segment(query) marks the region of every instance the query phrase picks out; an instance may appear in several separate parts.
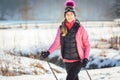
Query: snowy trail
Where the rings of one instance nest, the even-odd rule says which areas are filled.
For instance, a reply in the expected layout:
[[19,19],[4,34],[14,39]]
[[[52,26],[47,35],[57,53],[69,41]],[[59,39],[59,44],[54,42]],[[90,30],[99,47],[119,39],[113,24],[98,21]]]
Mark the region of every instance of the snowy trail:
[[[88,70],[89,73],[92,78],[92,80],[120,80],[120,67],[114,67],[112,68],[108,68],[100,69]],[[47,79],[52,80],[56,80],[54,76],[52,75],[54,74],[46,74],[44,75],[25,75],[21,76],[9,77],[2,77],[1,75],[0,80],[49,80]],[[89,80],[89,78],[86,72],[84,71],[86,70],[82,70],[79,74],[79,79],[82,80]],[[67,73],[63,73],[59,74],[56,74],[59,80],[65,80],[66,74]]]

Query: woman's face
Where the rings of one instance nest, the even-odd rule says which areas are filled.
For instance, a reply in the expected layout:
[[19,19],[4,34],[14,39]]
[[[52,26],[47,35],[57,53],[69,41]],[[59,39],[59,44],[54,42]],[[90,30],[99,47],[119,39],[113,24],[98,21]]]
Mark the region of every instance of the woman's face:
[[75,20],[75,16],[73,12],[67,12],[65,16],[66,16],[66,20],[69,22],[73,22],[71,21]]

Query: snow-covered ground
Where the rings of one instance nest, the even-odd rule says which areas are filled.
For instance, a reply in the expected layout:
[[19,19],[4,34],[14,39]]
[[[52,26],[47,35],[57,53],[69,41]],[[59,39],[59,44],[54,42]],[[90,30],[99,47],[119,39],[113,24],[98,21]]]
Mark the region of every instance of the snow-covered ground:
[[[52,80],[56,80],[50,69],[50,68],[47,63],[46,61],[42,61],[28,58],[24,57],[17,56],[5,54],[2,54],[2,56],[0,56],[0,62],[2,65],[0,67],[4,67],[4,69],[6,68],[10,70],[8,71],[14,71],[21,72],[21,74],[17,73],[19,74],[14,74],[14,72],[10,72],[12,73],[7,75],[7,74],[6,72],[6,76],[2,76],[1,74],[0,79],[1,80],[49,80],[47,79]],[[119,80],[120,76],[119,78],[120,71],[120,67],[111,67],[113,68],[109,68],[97,69],[87,70],[89,73],[92,79],[93,80]],[[64,69],[55,65],[50,63],[50,64],[56,75],[59,80],[65,80],[66,76],[66,73]],[[89,78],[85,70],[83,68],[79,74],[79,79],[82,80],[89,80]],[[0,73],[2,71],[1,69]]]
[[[32,53],[35,54],[39,51],[46,50],[50,45],[53,42],[57,29],[58,28],[52,25],[47,26],[41,25],[42,26],[38,28],[18,29],[0,29],[0,69],[1,67],[0,74],[1,74],[0,79],[1,80],[42,80],[46,79],[45,80],[51,79],[49,80],[55,80],[55,79],[46,61],[42,61],[19,56],[20,53],[24,54],[28,54]],[[119,80],[120,68],[120,50],[111,49],[109,48],[110,44],[108,43],[102,43],[98,42],[102,39],[109,41],[109,39],[113,36],[120,36],[120,27],[87,27],[89,26],[85,27],[89,34],[90,39],[92,48],[91,47],[90,57],[90,61],[87,66],[87,68],[90,68],[91,66],[100,69],[92,69],[88,70],[93,80]],[[65,70],[62,68],[55,65],[51,63],[51,65],[55,72],[59,80],[65,80],[66,74]],[[85,70],[82,70],[79,74],[79,76],[80,80],[89,80],[89,78]],[[51,56],[52,57],[60,54],[60,50],[56,50]],[[13,53],[18,56],[11,55],[11,53]],[[95,48],[96,45],[101,48]],[[4,75],[2,74],[7,75],[5,76],[1,76]],[[12,77],[6,77],[6,76],[10,76]],[[9,53],[10,54],[5,54],[5,53]],[[107,67],[106,69],[103,67]],[[101,69],[99,68],[103,68],[104,69]],[[102,49],[101,46],[101,44],[102,45]],[[109,67],[111,67],[111,68],[107,68]],[[104,48],[103,46],[104,44]]]
[[[111,68],[101,69],[87,70],[89,73],[92,79],[93,80],[119,80],[120,78],[120,67],[115,67]],[[49,80],[47,79],[52,80],[56,80],[53,74],[46,74],[44,75],[26,75],[11,77],[6,77],[0,76],[0,80]],[[82,80],[90,80],[85,70],[82,70],[79,74],[79,79]],[[66,76],[66,73],[62,73],[58,74],[58,72],[56,75],[58,79],[59,80],[65,80]]]

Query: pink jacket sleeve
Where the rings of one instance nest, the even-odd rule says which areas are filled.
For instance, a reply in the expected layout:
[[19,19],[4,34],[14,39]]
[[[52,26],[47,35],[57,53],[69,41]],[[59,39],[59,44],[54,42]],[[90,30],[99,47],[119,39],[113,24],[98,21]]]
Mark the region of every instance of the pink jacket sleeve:
[[60,26],[57,31],[57,34],[54,41],[48,50],[50,53],[51,54],[57,49],[60,47]]
[[86,30],[85,30],[83,26],[83,34],[82,38],[84,51],[84,58],[85,58],[89,59],[90,48],[90,44],[88,34]]

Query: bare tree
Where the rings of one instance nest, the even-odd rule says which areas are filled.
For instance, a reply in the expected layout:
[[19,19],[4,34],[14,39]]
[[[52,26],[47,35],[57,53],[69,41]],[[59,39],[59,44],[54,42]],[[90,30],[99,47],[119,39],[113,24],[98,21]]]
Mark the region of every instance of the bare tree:
[[24,4],[23,2],[21,9],[20,7],[20,13],[23,20],[33,20],[34,19],[30,14],[30,9],[31,11],[32,7],[30,7],[29,1],[30,2],[29,0],[24,0]]

